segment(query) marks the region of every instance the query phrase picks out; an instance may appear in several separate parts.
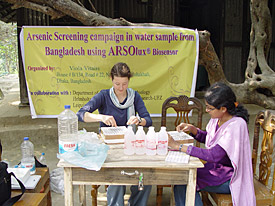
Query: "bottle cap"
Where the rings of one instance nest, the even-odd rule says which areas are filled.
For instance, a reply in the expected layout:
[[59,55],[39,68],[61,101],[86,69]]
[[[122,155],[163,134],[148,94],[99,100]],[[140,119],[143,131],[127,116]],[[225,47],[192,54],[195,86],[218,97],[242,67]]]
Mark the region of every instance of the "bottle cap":
[[69,105],[65,105],[64,108],[66,109],[70,109],[71,106]]
[[43,155],[45,155],[44,151],[42,154]]
[[24,137],[24,140],[29,140],[29,137]]

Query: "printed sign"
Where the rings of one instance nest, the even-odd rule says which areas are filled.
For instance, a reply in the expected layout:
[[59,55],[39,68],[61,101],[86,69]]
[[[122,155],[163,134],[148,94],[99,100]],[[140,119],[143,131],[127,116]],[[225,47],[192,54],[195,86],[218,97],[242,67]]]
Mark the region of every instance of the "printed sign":
[[169,97],[181,95],[194,96],[197,70],[198,54],[198,44],[199,40],[197,31],[182,28],[150,27],[40,27],[24,26],[20,35],[21,47],[28,93],[32,117],[34,118],[47,117],[56,117],[60,112],[64,110],[64,105],[71,104],[71,109],[76,112],[101,90],[112,87],[112,82],[109,74],[113,65],[119,62],[124,62],[129,66],[133,76],[130,81],[129,86],[140,93],[151,116],[160,116],[162,103]]

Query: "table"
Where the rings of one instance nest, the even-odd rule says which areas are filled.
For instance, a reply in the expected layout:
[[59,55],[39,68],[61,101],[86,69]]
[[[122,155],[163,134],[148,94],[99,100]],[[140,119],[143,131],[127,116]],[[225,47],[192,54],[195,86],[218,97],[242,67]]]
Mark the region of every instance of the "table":
[[[24,193],[20,199],[20,200],[15,203],[14,206],[46,206],[47,204],[47,197],[46,193]],[[16,196],[22,193],[20,192],[12,192],[11,197]]]
[[[40,168],[36,168],[36,172],[35,175],[40,175],[41,177],[39,181],[34,189],[26,189],[25,193],[46,193],[47,197],[47,206],[51,206],[51,200],[50,185],[50,181],[49,168],[47,167],[42,167]],[[11,190],[15,192],[19,192],[22,190],[18,189]]]
[[143,172],[143,185],[178,185],[185,184],[187,185],[186,204],[187,206],[194,205],[195,199],[196,184],[197,168],[201,168],[204,167],[202,163],[198,158],[190,157],[190,160],[188,164],[171,163],[165,161],[165,156],[156,155],[156,156],[137,155],[127,156],[123,154],[123,145],[110,145],[107,158],[100,171],[94,171],[85,169],[68,163],[63,160],[60,160],[57,166],[64,168],[65,206],[72,206],[74,201],[73,198],[73,185],[80,185],[79,190],[79,194],[80,204],[86,206],[85,185],[138,185],[138,179],[139,175],[122,175],[123,171],[127,173],[135,173],[136,170],[139,174]]

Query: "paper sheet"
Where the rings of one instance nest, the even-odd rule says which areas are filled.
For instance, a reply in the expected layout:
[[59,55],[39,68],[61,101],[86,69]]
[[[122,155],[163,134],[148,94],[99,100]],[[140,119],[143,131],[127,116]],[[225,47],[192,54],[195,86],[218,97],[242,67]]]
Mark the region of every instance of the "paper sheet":
[[[26,189],[34,189],[41,178],[41,176],[39,175],[31,175],[27,180],[25,183],[23,183]],[[12,184],[12,189],[20,189],[20,185],[18,183],[16,184]]]
[[189,161],[190,155],[187,154],[183,152],[177,151],[169,151],[166,157],[165,161],[169,162],[182,163],[188,163]]

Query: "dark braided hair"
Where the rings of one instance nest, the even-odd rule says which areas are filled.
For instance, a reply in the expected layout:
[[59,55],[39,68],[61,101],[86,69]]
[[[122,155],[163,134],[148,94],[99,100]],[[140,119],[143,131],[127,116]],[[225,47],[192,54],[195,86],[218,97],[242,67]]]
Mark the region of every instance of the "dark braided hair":
[[235,105],[236,101],[236,97],[233,91],[230,87],[225,84],[221,82],[217,82],[209,87],[205,94],[205,100],[208,104],[213,106],[218,109],[222,107],[226,107],[229,114],[235,116],[243,118],[248,124],[249,119],[249,115],[247,109],[246,109],[241,105]]
[[132,76],[132,72],[131,74],[130,69],[126,63],[118,62],[120,63],[115,64],[112,68],[110,74],[113,81],[114,77],[114,76],[119,77],[127,77],[129,80]]

